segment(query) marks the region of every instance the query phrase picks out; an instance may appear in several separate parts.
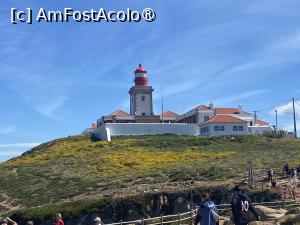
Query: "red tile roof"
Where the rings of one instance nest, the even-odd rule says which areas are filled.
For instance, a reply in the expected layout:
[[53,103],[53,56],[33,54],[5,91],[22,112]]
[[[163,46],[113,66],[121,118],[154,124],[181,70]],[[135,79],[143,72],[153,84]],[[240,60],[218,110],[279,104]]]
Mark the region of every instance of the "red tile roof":
[[202,105],[200,105],[196,107],[193,109],[201,110],[205,110],[210,109],[208,106]]
[[267,126],[270,124],[268,123],[260,120],[256,120],[256,124],[254,125],[263,126]]
[[247,123],[247,121],[242,120],[232,116],[226,115],[217,115],[208,120],[202,123],[202,124],[215,123]]
[[119,109],[120,110],[117,110],[111,113],[110,115],[121,116],[128,116],[129,114],[124,111]]
[[167,112],[163,112],[161,115],[161,116],[166,117],[176,117],[179,115],[175,113],[170,111],[165,111]]
[[215,108],[215,114],[240,114],[240,110],[236,108]]

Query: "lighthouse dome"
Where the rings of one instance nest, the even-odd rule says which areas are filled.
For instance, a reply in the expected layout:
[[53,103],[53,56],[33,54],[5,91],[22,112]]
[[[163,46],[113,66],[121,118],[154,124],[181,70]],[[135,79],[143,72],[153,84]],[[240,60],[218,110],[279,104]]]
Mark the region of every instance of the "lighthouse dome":
[[135,71],[135,77],[134,81],[136,86],[146,86],[148,85],[148,81],[147,72],[145,69],[145,67],[144,69],[140,63],[138,67]]
[[135,73],[147,73],[147,72],[144,67],[143,67],[140,63],[135,71]]

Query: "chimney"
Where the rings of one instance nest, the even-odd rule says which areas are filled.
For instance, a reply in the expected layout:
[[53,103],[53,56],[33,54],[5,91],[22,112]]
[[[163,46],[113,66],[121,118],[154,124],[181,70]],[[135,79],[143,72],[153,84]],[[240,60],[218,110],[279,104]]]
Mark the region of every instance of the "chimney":
[[239,113],[242,113],[242,104],[240,104],[238,105]]
[[212,101],[209,105],[209,108],[212,109],[213,109],[213,105]]

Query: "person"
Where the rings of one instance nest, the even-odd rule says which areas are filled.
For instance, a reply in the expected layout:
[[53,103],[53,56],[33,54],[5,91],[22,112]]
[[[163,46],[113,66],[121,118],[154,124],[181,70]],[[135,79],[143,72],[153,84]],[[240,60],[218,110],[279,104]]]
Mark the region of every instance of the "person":
[[289,176],[290,174],[290,179],[293,179],[295,175],[294,172],[295,171],[294,168],[291,168],[290,171]]
[[297,168],[297,174],[299,177],[300,173],[300,164]]
[[19,225],[17,223],[8,217],[6,218],[1,218],[0,220],[0,224],[3,225]]
[[238,185],[237,185],[232,189],[233,195],[231,205],[232,211],[233,221],[235,225],[245,225],[249,224],[250,220],[250,215],[249,211],[253,213],[257,220],[260,220],[260,217],[254,206],[252,205],[251,201],[247,195],[242,191]]
[[271,183],[272,184],[272,188],[276,188],[277,187],[277,183],[276,179],[273,179]]
[[55,225],[64,225],[64,221],[62,220],[62,216],[59,212],[56,216],[55,223]]
[[272,168],[269,168],[267,172],[268,178],[268,183],[272,182],[270,183],[272,183],[274,173]]
[[283,170],[285,177],[288,177],[289,173],[289,168],[288,164],[285,164],[284,168],[283,166]]
[[198,210],[194,225],[197,225],[200,221],[200,225],[219,225],[219,221],[216,221],[215,216],[213,215],[217,215],[217,209],[215,205],[210,199],[210,197],[208,193],[205,193],[201,195],[202,202]]
[[292,184],[296,184],[297,182],[297,172],[296,168],[292,168],[291,177],[291,182]]
[[96,225],[100,225],[101,223],[101,218],[100,217],[96,217],[94,220],[94,222]]

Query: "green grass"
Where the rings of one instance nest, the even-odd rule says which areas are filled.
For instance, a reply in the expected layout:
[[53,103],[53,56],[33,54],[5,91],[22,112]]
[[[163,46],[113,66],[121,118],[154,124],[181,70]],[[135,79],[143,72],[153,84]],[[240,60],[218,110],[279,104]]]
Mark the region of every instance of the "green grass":
[[0,191],[13,198],[15,205],[20,204],[24,206],[36,206],[44,204],[59,202],[63,199],[67,199],[81,194],[91,192],[100,193],[105,190],[124,187],[128,182],[145,183],[148,177],[153,177],[153,182],[180,181],[189,179],[204,180],[225,180],[229,178],[235,178],[243,173],[249,161],[252,161],[255,167],[263,167],[270,166],[280,168],[287,162],[295,166],[300,164],[300,140],[284,139],[272,139],[250,136],[237,138],[233,140],[227,137],[209,138],[171,135],[151,136],[117,137],[110,143],[103,141],[92,141],[88,135],[82,135],[58,140],[38,146],[22,156],[4,163],[0,164]]

